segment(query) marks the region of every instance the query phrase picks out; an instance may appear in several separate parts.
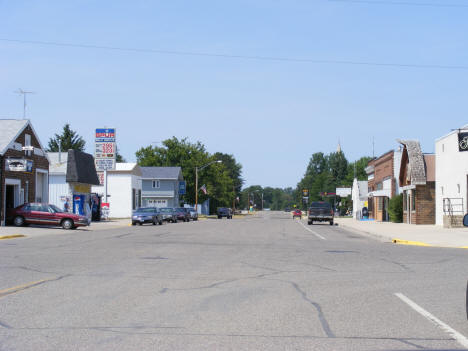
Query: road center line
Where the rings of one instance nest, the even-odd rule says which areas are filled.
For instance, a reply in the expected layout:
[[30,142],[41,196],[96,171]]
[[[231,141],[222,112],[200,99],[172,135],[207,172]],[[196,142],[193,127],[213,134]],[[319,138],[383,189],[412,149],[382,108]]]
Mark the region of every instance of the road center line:
[[299,222],[305,229],[313,234],[319,238],[323,240],[326,240],[326,238],[319,234],[307,227],[302,223],[303,222],[299,220]]
[[458,332],[442,321],[437,318],[429,312],[424,309],[411,300],[407,297],[401,293],[395,293],[395,297],[396,296],[408,305],[417,312],[434,324],[447,333],[461,345],[466,348],[468,348],[468,340],[465,336]]

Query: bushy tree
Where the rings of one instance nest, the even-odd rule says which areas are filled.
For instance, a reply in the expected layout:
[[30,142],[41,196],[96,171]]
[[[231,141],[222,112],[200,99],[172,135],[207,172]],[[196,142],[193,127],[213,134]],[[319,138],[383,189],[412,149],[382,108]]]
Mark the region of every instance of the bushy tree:
[[60,151],[65,152],[71,149],[80,151],[84,151],[85,147],[85,143],[84,139],[71,129],[68,123],[64,126],[61,135],[57,134],[49,140],[47,152],[58,152]]
[[403,221],[403,196],[402,194],[392,197],[389,201],[389,210],[388,210],[390,218],[390,221],[396,223],[402,223]]

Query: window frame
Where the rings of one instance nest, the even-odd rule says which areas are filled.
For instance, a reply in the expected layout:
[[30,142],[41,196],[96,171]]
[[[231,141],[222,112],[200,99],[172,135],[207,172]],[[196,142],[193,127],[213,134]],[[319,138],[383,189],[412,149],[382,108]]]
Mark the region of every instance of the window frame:
[[152,188],[155,189],[159,189],[160,187],[160,180],[156,179],[157,180],[152,180]]

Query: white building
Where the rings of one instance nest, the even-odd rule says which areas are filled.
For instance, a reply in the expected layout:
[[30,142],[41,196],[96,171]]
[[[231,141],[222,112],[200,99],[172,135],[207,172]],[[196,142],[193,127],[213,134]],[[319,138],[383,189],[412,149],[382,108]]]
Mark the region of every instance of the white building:
[[[436,160],[435,162],[436,194],[436,225],[444,225],[444,219],[453,216],[460,218],[467,212],[468,205],[467,198],[468,186],[468,124],[458,130],[455,130],[444,136],[436,140],[435,145]],[[463,141],[466,136],[467,140]]]
[[[116,163],[116,169],[107,171],[107,200],[110,208],[109,217],[114,218],[128,218],[132,216],[132,211],[141,206],[142,176],[141,168],[135,163]],[[93,186],[92,191],[104,196],[104,186]],[[106,201],[103,196],[102,202]]]
[[358,181],[356,177],[353,182],[352,191],[353,213],[353,219],[362,219],[362,214],[361,212],[363,207],[367,206],[368,196],[368,181]]

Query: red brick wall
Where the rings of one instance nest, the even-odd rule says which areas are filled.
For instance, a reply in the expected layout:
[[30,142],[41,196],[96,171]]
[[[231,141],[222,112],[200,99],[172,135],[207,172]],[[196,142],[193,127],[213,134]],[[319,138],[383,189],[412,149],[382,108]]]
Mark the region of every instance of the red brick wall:
[[435,182],[427,182],[427,185],[418,185],[416,188],[416,209],[415,224],[435,224]]
[[[5,178],[17,179],[21,179],[21,187],[26,193],[26,181],[29,181],[28,194],[25,194],[28,202],[35,202],[36,186],[36,169],[39,168],[48,171],[49,169],[49,163],[46,157],[35,155],[33,151],[32,151],[30,156],[25,156],[25,152],[16,150],[9,149],[0,160],[1,172],[0,179],[1,188],[0,205],[0,220],[4,220],[4,214],[5,210],[3,207],[5,199]],[[9,157],[17,157],[21,158],[24,157],[33,161],[32,173],[15,172],[5,171],[5,158]],[[15,141],[24,146],[25,142],[25,134],[31,135],[31,145],[36,148],[40,148],[40,145],[31,128],[28,126]]]

